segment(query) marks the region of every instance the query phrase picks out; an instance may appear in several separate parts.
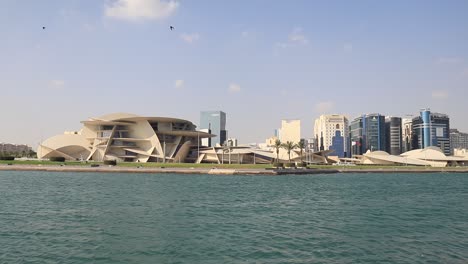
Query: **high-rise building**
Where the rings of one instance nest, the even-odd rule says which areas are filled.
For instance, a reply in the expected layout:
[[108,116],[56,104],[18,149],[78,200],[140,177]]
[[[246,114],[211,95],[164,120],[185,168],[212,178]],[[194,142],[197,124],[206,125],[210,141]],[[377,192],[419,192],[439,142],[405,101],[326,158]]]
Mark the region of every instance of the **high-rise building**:
[[283,143],[290,141],[296,144],[301,140],[300,133],[301,128],[301,124],[300,120],[290,119],[284,119],[286,120],[282,120],[282,125],[280,130],[279,137],[280,141]]
[[226,122],[226,114],[222,111],[202,111],[200,115],[200,130],[208,133],[215,134],[216,137],[209,139],[205,139],[205,141],[202,141],[202,145],[212,147],[219,145],[223,145],[227,139]]
[[363,153],[362,144],[363,146],[363,116],[355,118],[353,121],[351,121],[349,128],[349,138],[351,143],[350,146],[350,155],[362,155]]
[[468,133],[459,132],[458,129],[450,129],[450,137],[451,151],[453,155],[454,153],[454,149],[468,149]]
[[412,119],[410,118],[403,118],[402,121],[402,151],[403,153],[411,150],[412,128]]
[[360,155],[364,153],[368,150],[373,151],[382,150],[386,150],[386,144],[385,140],[386,136],[385,125],[385,116],[378,114],[366,114],[356,118],[351,122],[350,127],[351,155]]
[[385,119],[386,133],[386,152],[387,152],[392,155],[400,155],[402,152],[402,119],[399,117],[386,117]]
[[348,120],[345,116],[341,115],[333,114],[335,115],[322,115],[315,120],[314,127],[314,136],[318,145],[318,150],[335,150],[331,155],[335,155],[339,157],[346,157],[348,153],[348,137],[349,131]]
[[450,142],[450,133],[449,116],[445,114],[435,113],[431,113],[430,109],[424,109],[420,111],[420,116],[413,118],[412,123],[412,149],[421,149],[432,146],[436,146],[440,148],[445,155],[451,155]]

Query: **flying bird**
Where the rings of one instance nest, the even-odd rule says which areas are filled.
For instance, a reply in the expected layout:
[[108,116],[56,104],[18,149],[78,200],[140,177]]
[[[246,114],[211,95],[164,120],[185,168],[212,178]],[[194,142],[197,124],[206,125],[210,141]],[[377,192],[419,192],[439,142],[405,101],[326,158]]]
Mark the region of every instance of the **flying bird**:
[[47,28],[44,26],[41,28],[44,30]]
[[170,29],[171,31],[175,29],[174,28],[173,26],[170,26]]

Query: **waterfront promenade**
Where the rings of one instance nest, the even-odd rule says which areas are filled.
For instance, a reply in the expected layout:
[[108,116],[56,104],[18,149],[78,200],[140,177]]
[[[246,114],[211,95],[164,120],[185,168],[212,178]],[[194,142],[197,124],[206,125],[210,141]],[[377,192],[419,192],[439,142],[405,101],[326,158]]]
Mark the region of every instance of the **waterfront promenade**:
[[0,171],[38,171],[61,172],[91,172],[114,173],[153,173],[157,174],[166,173],[189,174],[235,175],[286,175],[290,174],[295,175],[330,174],[337,173],[436,173],[440,172],[463,173],[468,173],[468,167],[449,167],[445,168],[419,167],[363,167],[357,166],[349,167],[345,167],[313,168],[282,169],[268,168],[223,168],[215,164],[211,167],[190,167],[186,168],[170,167],[170,163],[167,167],[142,167],[110,166],[102,165],[97,167],[70,165],[35,165],[13,164],[15,165],[0,164]]

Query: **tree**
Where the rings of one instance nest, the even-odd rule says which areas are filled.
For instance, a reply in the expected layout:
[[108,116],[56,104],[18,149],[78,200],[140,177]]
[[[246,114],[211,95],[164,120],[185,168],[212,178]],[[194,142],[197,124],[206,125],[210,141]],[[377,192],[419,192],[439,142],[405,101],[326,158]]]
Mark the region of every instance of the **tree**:
[[292,150],[297,147],[293,142],[289,141],[285,142],[287,143],[282,144],[282,147],[287,151],[288,155],[289,162],[291,162],[291,160],[290,156],[291,150]]
[[282,149],[282,144],[280,140],[278,139],[277,138],[274,145],[274,149],[275,147],[277,157],[276,160],[277,164],[279,161],[279,151],[281,147]]
[[37,158],[37,153],[35,151],[31,150],[29,150],[27,154],[27,157],[30,158]]
[[300,150],[300,160],[302,164],[303,161],[303,150],[305,147],[305,142],[302,140],[300,140],[296,145]]

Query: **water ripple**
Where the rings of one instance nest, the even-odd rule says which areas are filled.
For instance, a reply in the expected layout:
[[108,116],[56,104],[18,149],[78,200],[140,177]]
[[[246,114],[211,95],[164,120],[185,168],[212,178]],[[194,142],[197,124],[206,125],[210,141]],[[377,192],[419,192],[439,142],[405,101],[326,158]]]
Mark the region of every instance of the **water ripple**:
[[468,174],[358,174],[266,177],[190,175],[88,174],[33,172],[0,172],[0,263],[468,263]]

